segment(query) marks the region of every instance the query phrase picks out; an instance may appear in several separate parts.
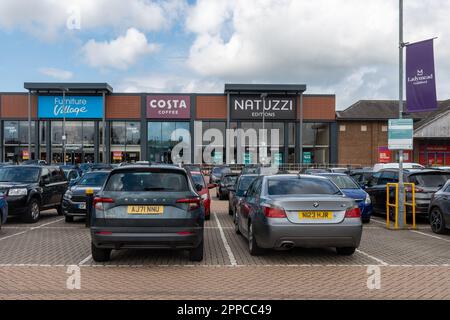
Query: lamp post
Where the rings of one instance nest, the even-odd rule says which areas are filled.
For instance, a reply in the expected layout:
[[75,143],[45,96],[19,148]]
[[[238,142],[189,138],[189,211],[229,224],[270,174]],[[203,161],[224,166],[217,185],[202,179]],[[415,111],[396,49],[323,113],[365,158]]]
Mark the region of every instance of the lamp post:
[[65,99],[67,88],[62,88],[63,98],[62,104],[63,116],[62,140],[63,146],[62,144],[63,150],[63,162],[65,166],[66,164],[66,145],[67,141],[66,132],[66,114],[65,105],[66,107]]
[[[399,0],[399,119],[403,118],[403,61],[403,49],[405,45],[403,39],[403,0]],[[399,182],[398,219],[398,224],[400,228],[404,228],[404,217],[405,213],[404,208],[404,190],[403,167],[403,150],[399,150],[398,154],[399,158]]]
[[262,122],[263,128],[263,136],[264,138],[261,144],[263,148],[264,152],[262,157],[260,157],[260,161],[261,161],[263,165],[265,165],[267,160],[267,148],[265,128],[265,109],[266,99],[268,95],[267,93],[263,93],[262,92],[261,97],[263,101],[263,108],[262,106],[263,114]]

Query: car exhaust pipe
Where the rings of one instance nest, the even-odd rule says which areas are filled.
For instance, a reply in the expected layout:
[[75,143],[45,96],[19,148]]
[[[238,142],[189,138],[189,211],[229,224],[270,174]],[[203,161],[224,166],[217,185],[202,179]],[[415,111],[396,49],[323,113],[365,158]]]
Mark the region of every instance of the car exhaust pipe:
[[294,247],[294,243],[290,241],[284,241],[286,242],[282,242],[281,247],[285,249],[292,249]]

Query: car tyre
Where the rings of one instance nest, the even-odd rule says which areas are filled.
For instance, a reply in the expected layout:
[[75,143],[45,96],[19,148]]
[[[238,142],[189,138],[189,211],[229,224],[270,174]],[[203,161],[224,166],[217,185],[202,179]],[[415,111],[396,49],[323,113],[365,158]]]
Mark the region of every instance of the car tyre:
[[66,214],[65,219],[65,221],[66,223],[70,223],[74,222],[74,217],[72,216],[67,216]]
[[95,262],[106,262],[110,260],[111,253],[112,249],[109,249],[99,248],[94,245],[94,243],[91,243],[91,249],[92,257]]
[[205,215],[205,221],[209,221],[211,218],[211,213],[210,211],[208,215]]
[[40,215],[40,207],[38,199],[34,198],[32,198],[29,202],[27,210],[24,216],[23,217],[24,222],[29,223],[35,223],[39,221]]
[[241,231],[240,230],[238,218],[237,213],[236,216],[234,218],[234,228],[235,232],[237,235],[241,235]]
[[203,237],[199,245],[195,248],[190,250],[189,253],[189,260],[195,262],[200,262],[203,260],[204,252],[204,240]]
[[356,250],[356,248],[354,247],[337,247],[336,250],[338,255],[349,256],[354,254]]
[[231,216],[233,216],[233,210],[232,210],[230,205],[229,204],[228,214]]
[[445,234],[447,231],[445,227],[445,222],[444,217],[441,210],[437,207],[433,207],[430,213],[429,219],[431,228],[434,233],[439,234]]
[[258,256],[263,254],[264,252],[264,250],[260,247],[258,245],[254,236],[253,229],[253,225],[251,222],[249,225],[248,235],[249,249],[249,253],[253,256]]
[[362,221],[364,224],[367,224],[371,222],[371,217],[369,216],[370,217],[363,218]]
[[60,205],[56,208],[58,216],[62,216],[64,213],[62,207],[62,205]]
[[219,200],[225,200],[225,195],[224,197],[223,193],[220,193],[219,196]]

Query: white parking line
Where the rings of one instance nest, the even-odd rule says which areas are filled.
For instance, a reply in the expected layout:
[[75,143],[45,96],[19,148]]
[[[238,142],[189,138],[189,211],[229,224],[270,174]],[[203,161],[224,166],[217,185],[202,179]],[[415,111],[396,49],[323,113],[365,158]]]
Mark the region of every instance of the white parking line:
[[221,236],[225,249],[227,252],[230,262],[232,266],[236,266],[237,264],[235,257],[229,245],[224,233],[223,229],[216,213],[214,212],[213,214],[215,218]]
[[90,255],[84,259],[80,262],[79,261],[78,266],[82,266],[83,265],[87,262],[92,259],[92,255]]
[[378,262],[380,264],[384,266],[389,266],[389,264],[380,259],[373,256],[367,253],[362,251],[359,249],[356,250],[356,251],[361,254],[362,254],[367,257]]
[[426,236],[431,238],[438,239],[443,241],[450,242],[450,239],[446,239],[441,237],[429,234],[415,230],[410,230],[411,232]]
[[0,238],[0,241],[4,240],[20,235],[27,233],[27,232],[35,230],[40,229],[51,224],[59,222],[65,219],[63,218],[56,220],[51,222],[40,225],[36,227],[30,227],[29,229],[15,234]]

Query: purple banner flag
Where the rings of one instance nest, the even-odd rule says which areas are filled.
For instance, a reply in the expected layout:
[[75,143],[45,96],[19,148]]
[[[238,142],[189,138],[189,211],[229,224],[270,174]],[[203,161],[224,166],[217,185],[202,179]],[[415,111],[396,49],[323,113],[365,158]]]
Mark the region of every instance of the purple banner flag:
[[438,108],[437,104],[436,89],[435,74],[433,39],[432,39],[408,45],[406,51],[406,85],[407,107],[408,112],[419,112],[432,111]]

